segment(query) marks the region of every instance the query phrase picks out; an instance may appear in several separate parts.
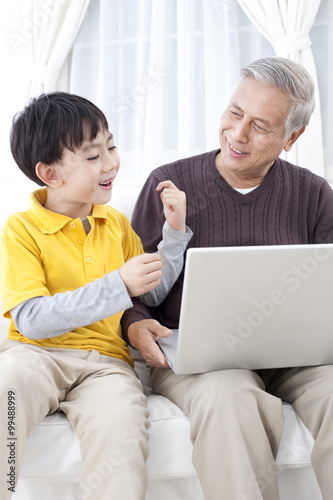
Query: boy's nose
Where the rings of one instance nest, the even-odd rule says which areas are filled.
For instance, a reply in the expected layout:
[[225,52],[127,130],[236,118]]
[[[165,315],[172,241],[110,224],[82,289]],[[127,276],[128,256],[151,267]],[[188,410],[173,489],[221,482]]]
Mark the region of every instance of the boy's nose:
[[104,162],[103,166],[103,170],[107,172],[114,170],[116,170],[118,167],[118,163],[116,159],[114,158],[109,158]]

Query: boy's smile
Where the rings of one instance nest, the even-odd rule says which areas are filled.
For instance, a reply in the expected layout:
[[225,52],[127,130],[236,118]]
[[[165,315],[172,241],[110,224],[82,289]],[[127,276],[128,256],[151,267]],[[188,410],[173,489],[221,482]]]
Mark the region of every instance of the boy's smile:
[[61,161],[46,167],[48,167],[47,175],[48,197],[45,208],[68,216],[72,218],[84,217],[90,214],[93,204],[104,204],[110,202],[114,180],[120,167],[120,160],[114,144],[112,134],[106,130],[100,130],[94,140],[85,140],[81,146],[73,152],[65,147]]

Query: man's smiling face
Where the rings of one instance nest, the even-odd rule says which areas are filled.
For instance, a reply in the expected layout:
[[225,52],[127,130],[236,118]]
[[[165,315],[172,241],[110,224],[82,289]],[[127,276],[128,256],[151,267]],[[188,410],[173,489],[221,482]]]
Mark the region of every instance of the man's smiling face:
[[291,100],[284,92],[259,82],[253,78],[245,77],[237,86],[226,109],[221,117],[219,135],[221,151],[218,168],[220,172],[226,179],[251,179],[260,183],[267,174],[276,159],[284,149],[289,150],[292,144],[290,137],[285,138],[285,123],[291,104]]

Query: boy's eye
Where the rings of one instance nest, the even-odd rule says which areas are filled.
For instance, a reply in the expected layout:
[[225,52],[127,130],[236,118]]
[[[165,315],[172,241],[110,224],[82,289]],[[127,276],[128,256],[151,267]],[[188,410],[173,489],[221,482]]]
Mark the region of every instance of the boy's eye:
[[[99,157],[101,155],[96,155],[96,156],[88,158],[87,160],[90,161],[96,161]],[[112,146],[107,149],[110,151],[111,151],[117,148],[116,147],[115,145]]]

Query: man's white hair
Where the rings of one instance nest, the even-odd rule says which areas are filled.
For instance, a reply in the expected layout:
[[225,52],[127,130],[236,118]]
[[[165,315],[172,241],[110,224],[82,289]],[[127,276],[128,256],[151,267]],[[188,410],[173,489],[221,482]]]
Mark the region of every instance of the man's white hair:
[[288,59],[277,57],[261,58],[241,69],[240,76],[240,81],[248,77],[254,78],[261,83],[272,86],[286,93],[291,98],[291,106],[285,122],[285,138],[289,137],[293,132],[297,132],[303,127],[308,125],[315,104],[314,97],[314,83],[308,71],[301,65]]

